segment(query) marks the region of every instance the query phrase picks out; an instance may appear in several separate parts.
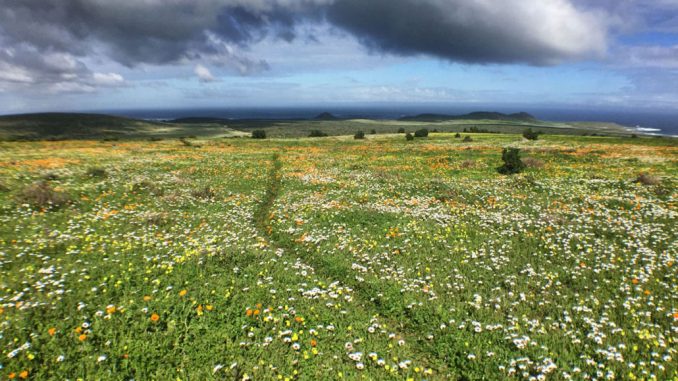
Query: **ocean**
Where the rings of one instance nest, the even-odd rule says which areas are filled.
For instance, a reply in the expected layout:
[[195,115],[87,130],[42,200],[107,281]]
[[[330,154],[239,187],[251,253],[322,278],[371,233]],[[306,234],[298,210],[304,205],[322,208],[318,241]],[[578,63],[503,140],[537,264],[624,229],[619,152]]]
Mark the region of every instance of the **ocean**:
[[154,120],[165,120],[186,117],[209,117],[229,119],[300,119],[311,118],[323,112],[329,112],[340,118],[395,119],[404,116],[425,113],[452,114],[462,114],[475,111],[494,111],[508,113],[525,111],[542,120],[568,122],[582,121],[611,122],[638,129],[639,132],[678,136],[678,110],[670,111],[598,110],[594,109],[517,107],[513,108],[502,106],[477,106],[409,105],[380,105],[363,107],[349,106],[282,107],[218,108],[168,109],[106,110],[96,110],[100,112],[136,118]]

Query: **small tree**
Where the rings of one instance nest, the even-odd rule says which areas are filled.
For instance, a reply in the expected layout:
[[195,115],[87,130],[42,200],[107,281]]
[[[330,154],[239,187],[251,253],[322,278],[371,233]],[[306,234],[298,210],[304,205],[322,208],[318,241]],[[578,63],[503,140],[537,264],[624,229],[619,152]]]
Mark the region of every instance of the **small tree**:
[[529,140],[538,140],[540,132],[534,132],[530,127],[523,132],[523,137]]
[[373,128],[370,132],[370,134],[375,135],[377,134],[376,130],[374,129]]
[[402,127],[398,129],[397,133],[405,133],[405,129]]
[[463,140],[463,142],[473,142],[473,140],[471,136],[466,136]]
[[365,133],[363,131],[359,131],[355,133],[354,138],[354,139],[358,140],[359,139],[365,139]]
[[407,133],[405,136],[405,137],[407,141],[411,141],[414,140],[414,136],[410,133]]
[[521,161],[520,156],[520,150],[516,148],[504,148],[502,154],[502,159],[504,163],[501,167],[497,168],[499,173],[507,175],[519,173],[523,171],[526,165]]
[[461,138],[461,134],[458,132],[453,136],[456,138]]
[[254,139],[266,139],[266,131],[264,130],[255,130],[253,131],[252,132],[251,137]]
[[328,135],[328,134],[323,132],[320,130],[312,130],[309,135],[309,137],[327,137]]
[[415,132],[414,137],[427,137],[429,133],[429,132],[427,129],[423,128],[424,129],[420,129]]

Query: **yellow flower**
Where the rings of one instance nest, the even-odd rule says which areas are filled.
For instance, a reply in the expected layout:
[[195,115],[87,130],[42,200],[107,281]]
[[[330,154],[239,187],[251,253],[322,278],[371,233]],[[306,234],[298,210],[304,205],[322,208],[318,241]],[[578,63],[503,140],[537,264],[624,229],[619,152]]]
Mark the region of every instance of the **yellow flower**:
[[153,313],[150,318],[150,320],[154,322],[158,322],[160,318],[160,317],[157,313]]
[[85,341],[87,339],[87,335],[83,334],[81,334],[81,336],[80,334],[78,338],[79,340],[80,341]]
[[184,297],[187,293],[188,291],[185,289],[184,289],[179,292],[179,296]]
[[48,329],[48,333],[50,336],[54,336],[56,332],[56,328],[53,327]]

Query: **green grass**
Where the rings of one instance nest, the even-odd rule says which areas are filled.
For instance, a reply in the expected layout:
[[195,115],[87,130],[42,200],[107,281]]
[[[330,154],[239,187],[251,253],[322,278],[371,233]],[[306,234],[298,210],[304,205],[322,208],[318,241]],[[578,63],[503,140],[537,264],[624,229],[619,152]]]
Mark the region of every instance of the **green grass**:
[[[369,135],[358,142],[350,135],[325,138],[275,139],[193,139],[193,147],[174,140],[0,142],[0,378],[18,377],[25,371],[30,379],[254,379],[495,380],[543,377],[550,379],[676,379],[678,304],[675,186],[678,148],[672,139],[546,135],[530,143],[517,134],[470,134],[474,141],[468,144],[446,132],[409,142],[400,134]],[[52,190],[69,195],[71,202],[58,208],[21,202],[24,189],[46,178]],[[499,175],[502,147],[520,147],[523,156],[540,160],[544,165],[513,176]],[[660,185],[645,186],[634,181],[641,172],[660,177]],[[352,122],[385,132],[396,125]]]

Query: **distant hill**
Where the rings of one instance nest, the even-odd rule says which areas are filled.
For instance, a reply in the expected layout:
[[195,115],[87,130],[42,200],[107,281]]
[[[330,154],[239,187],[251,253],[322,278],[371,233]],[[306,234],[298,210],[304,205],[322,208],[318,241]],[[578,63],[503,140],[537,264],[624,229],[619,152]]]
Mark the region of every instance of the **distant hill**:
[[233,136],[243,134],[220,124],[206,125],[202,121],[200,125],[187,122],[179,123],[169,123],[140,120],[123,117],[99,114],[71,113],[35,113],[27,114],[0,116],[0,138],[14,140],[78,139],[135,138],[168,138],[186,136]]
[[431,122],[455,120],[494,120],[509,121],[532,122],[538,121],[535,117],[528,113],[522,112],[511,114],[506,114],[495,112],[473,112],[468,114],[460,115],[430,114],[421,114],[414,116],[408,116],[398,119],[401,121],[414,121]]
[[328,112],[324,112],[320,114],[313,118],[313,120],[330,121],[336,120],[340,120],[341,119],[332,114]]

